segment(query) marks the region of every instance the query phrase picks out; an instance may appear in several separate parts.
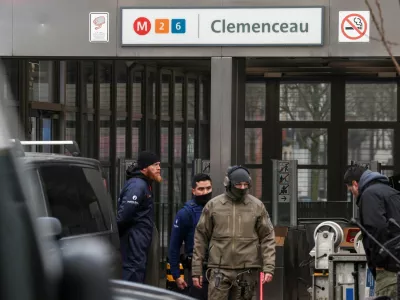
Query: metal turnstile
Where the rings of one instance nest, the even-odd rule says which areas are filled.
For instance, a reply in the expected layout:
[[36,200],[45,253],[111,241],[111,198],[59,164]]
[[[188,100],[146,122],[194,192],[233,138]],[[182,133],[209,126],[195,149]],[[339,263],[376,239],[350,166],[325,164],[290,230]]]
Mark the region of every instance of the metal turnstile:
[[312,277],[312,286],[309,290],[313,300],[362,300],[368,297],[373,297],[375,293],[375,283],[371,271],[368,269],[366,256],[361,241],[361,233],[358,233],[354,239],[354,246],[352,250],[339,248],[343,241],[344,233],[340,225],[334,222],[329,221],[320,223],[317,227],[314,232],[315,247],[310,252],[310,256],[314,259],[314,263],[311,267]]

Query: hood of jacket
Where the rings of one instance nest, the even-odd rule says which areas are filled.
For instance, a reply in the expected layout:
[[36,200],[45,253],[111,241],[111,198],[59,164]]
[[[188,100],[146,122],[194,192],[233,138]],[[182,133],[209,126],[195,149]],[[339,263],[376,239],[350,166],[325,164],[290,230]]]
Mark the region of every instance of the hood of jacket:
[[369,185],[373,182],[377,182],[385,184],[389,184],[389,181],[387,177],[377,172],[373,172],[369,170],[366,170],[362,175],[359,182],[359,195],[358,200],[362,194]]
[[140,178],[144,180],[145,180],[148,185],[151,185],[152,181],[152,180],[143,174],[140,170],[136,168],[132,169],[128,168],[126,172],[126,180],[128,180],[132,178]]

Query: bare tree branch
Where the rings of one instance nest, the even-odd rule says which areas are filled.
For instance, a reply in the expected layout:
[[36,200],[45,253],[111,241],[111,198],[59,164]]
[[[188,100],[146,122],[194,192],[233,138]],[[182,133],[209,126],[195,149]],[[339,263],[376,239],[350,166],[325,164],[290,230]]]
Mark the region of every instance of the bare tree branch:
[[[387,45],[399,46],[400,44],[395,42],[387,41],[385,41],[389,44]],[[372,40],[380,42],[382,42],[382,39],[370,36],[369,38]]]
[[381,40],[386,50],[390,56],[396,68],[398,74],[400,75],[400,66],[394,56],[389,45],[389,44],[386,39],[385,32],[383,25],[383,16],[381,7],[380,2],[379,0],[375,0],[378,10],[381,22],[381,24],[379,24],[370,4],[368,0],[365,0],[365,2],[370,11],[371,16],[373,22],[376,27],[381,38]]

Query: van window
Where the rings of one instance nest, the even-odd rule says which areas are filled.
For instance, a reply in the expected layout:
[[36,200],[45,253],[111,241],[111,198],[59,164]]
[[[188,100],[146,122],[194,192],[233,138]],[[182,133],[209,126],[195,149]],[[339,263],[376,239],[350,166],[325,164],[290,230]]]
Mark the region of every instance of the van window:
[[53,166],[44,166],[40,168],[40,175],[41,175],[50,210],[50,214],[60,220],[63,229],[62,234],[63,237],[93,233],[109,230],[110,226],[110,219],[107,213],[107,209],[104,205],[104,198],[100,201],[105,192],[100,172],[94,168],[70,165],[57,165]]

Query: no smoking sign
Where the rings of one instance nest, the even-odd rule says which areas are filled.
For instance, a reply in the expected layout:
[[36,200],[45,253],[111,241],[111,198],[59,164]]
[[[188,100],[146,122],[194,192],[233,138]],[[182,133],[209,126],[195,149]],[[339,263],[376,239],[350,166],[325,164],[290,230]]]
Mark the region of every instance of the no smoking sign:
[[369,42],[370,24],[370,11],[339,11],[339,42]]

